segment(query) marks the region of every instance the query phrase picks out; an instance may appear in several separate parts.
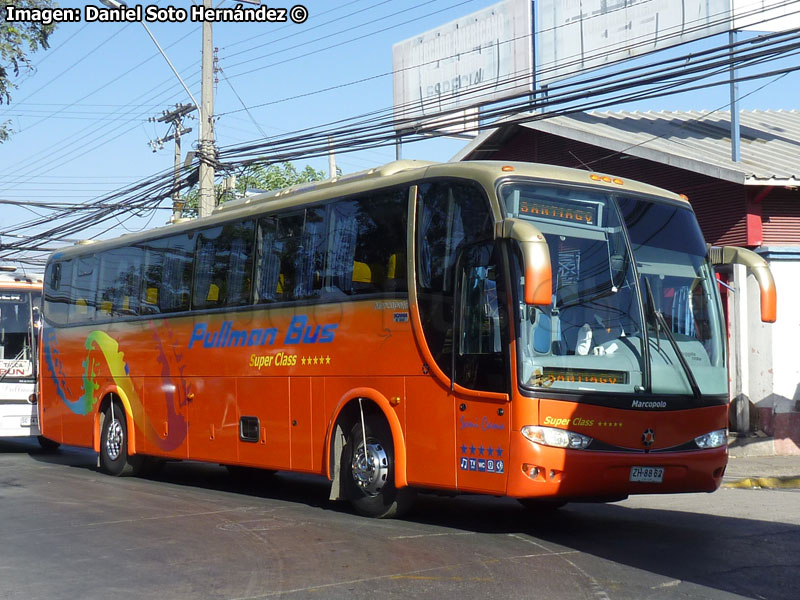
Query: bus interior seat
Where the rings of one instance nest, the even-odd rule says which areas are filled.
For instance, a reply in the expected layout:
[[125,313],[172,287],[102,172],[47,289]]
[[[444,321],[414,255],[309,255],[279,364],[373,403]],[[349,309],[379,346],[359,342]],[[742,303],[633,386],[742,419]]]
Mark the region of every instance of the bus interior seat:
[[159,290],[155,287],[147,287],[145,291],[144,297],[141,308],[141,314],[156,314],[160,313],[160,308],[158,303],[159,297]]
[[406,259],[404,253],[393,253],[389,258],[386,269],[386,276],[385,287],[387,291],[405,290],[406,286],[405,280],[406,276]]
[[113,310],[113,305],[112,301],[108,300],[104,300],[99,303],[97,311],[99,316],[112,316]]
[[216,304],[219,303],[220,293],[220,289],[218,285],[211,283],[209,287],[208,293],[206,299],[207,303],[212,303]]
[[377,265],[354,260],[352,276],[353,287],[353,291],[370,291],[380,289],[380,284],[383,279],[383,275],[381,267]]

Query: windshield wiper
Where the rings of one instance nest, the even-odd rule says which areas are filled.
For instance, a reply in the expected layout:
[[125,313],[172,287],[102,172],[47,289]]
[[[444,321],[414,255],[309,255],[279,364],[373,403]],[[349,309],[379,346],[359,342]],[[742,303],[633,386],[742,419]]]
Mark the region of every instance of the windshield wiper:
[[697,383],[696,379],[677,342],[661,311],[656,308],[654,297],[649,280],[645,277],[644,280],[647,293],[647,304],[650,314],[654,317],[656,328],[656,339],[660,341],[660,329],[663,330],[685,374],[696,400],[701,399],[701,392]]

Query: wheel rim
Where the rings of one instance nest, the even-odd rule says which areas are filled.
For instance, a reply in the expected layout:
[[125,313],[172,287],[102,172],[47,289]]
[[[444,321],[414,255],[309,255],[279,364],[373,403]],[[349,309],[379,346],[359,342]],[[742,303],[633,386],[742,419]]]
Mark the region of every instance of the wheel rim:
[[117,460],[120,456],[124,435],[122,425],[120,421],[114,418],[108,425],[106,439],[106,452],[110,460]]
[[353,455],[351,470],[353,478],[357,485],[366,495],[373,496],[378,495],[387,481],[389,466],[388,454],[381,444],[376,442],[366,444],[367,454],[365,458],[364,443],[359,443]]

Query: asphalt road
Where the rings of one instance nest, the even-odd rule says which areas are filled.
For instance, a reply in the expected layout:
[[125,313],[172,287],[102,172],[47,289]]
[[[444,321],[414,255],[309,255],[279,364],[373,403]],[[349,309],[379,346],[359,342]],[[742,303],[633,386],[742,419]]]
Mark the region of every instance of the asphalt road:
[[0,444],[0,598],[33,600],[133,598],[249,599],[260,598],[414,598],[592,600],[759,598],[797,600],[800,587],[800,490],[722,489],[713,494],[639,497],[611,505],[570,505],[554,513],[531,513],[510,499],[464,496],[455,498],[421,495],[413,512],[402,520],[371,520],[353,515],[346,505],[328,501],[328,483],[319,478],[280,474],[267,481],[241,482],[219,466],[171,462],[155,478],[112,478],[97,472],[92,452],[68,448],[52,454],[41,452],[35,442],[4,442]]

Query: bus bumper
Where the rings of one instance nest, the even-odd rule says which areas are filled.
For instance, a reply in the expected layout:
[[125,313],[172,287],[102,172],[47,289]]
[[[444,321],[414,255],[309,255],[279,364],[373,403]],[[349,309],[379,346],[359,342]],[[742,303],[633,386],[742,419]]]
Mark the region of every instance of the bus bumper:
[[[633,494],[650,494],[700,492],[712,492],[720,486],[728,458],[727,446],[712,449],[678,452],[613,452],[582,450],[569,450],[538,445],[514,431],[511,443],[511,456],[516,457],[508,474],[508,496],[519,498],[546,497],[588,501],[593,500],[608,501],[622,499]],[[660,481],[632,481],[632,479],[660,479]]]

